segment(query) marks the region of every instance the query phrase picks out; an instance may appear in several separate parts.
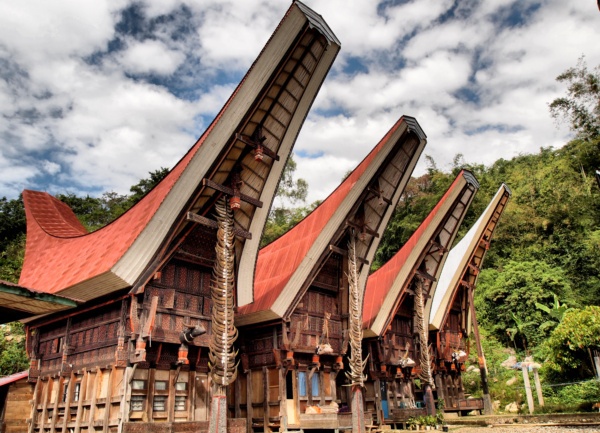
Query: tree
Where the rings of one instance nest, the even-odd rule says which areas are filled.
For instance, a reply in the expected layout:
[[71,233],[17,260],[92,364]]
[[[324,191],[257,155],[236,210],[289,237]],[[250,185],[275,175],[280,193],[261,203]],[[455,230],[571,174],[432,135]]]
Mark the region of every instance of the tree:
[[18,238],[21,233],[25,233],[26,225],[25,212],[22,198],[20,195],[19,198],[8,200],[4,196],[0,200],[0,251],[2,251],[17,238]]
[[561,304],[557,295],[554,293],[554,303],[549,307],[543,304],[535,302],[536,308],[537,308],[545,312],[549,315],[551,319],[545,322],[540,325],[540,329],[554,328],[558,324],[561,322],[564,316],[567,312],[571,310],[565,303]]
[[[305,179],[300,178],[294,181],[294,174],[297,168],[297,165],[293,157],[293,154],[290,154],[285,166],[277,188],[275,200],[279,199],[281,202],[288,201],[292,204],[295,204],[299,202],[305,202],[308,191],[308,184]],[[278,208],[286,207],[282,202]]]
[[540,325],[545,321],[543,312],[535,307],[535,303],[549,303],[555,294],[571,303],[576,302],[570,298],[572,291],[572,287],[563,270],[540,260],[531,260],[527,261],[509,261],[501,270],[491,269],[485,269],[481,272],[475,296],[475,305],[480,323],[501,341],[506,344],[514,340],[516,335],[527,336],[526,340],[516,341],[517,346],[523,349],[538,345],[548,336],[549,330],[540,329]]
[[546,368],[559,377],[573,379],[590,377],[594,372],[589,355],[591,349],[600,349],[600,306],[588,306],[583,309],[574,309],[566,313],[562,321],[554,330],[544,345],[547,357]]
[[26,354],[25,347],[24,325],[19,322],[13,322],[5,325],[0,325],[0,376],[10,375],[27,369],[29,366],[29,361]]
[[18,281],[22,265],[25,241],[25,232],[26,228],[25,213],[22,198],[8,200],[4,197],[0,199],[0,279],[16,283]]
[[600,135],[600,66],[598,66],[591,71],[588,71],[584,55],[579,60],[576,67],[570,68],[557,77],[557,81],[568,83],[567,93],[567,97],[560,97],[554,100],[550,105],[550,109],[552,116],[556,119],[560,117],[567,119],[570,123],[570,127],[580,138],[587,139],[597,139]]
[[514,326],[506,329],[506,331],[514,345],[517,350],[517,346],[515,341],[516,335],[520,335],[523,349],[527,352],[527,341],[526,328],[536,324],[536,322],[534,321],[525,322],[518,317],[514,313],[510,313],[514,323]]
[[136,185],[131,186],[130,190],[132,194],[129,197],[130,206],[135,205],[138,201],[163,179],[168,174],[170,170],[162,166],[160,169],[153,171],[149,172],[150,178],[141,179]]
[[[306,199],[308,191],[308,183],[303,179],[294,180],[294,175],[297,165],[293,158],[293,154],[290,154],[278,185],[274,202],[264,229],[260,245],[262,247],[275,240],[285,233],[299,222],[317,206],[318,202],[313,203],[310,207],[303,206],[293,207],[297,202],[304,203]],[[279,205],[274,205],[277,201]]]

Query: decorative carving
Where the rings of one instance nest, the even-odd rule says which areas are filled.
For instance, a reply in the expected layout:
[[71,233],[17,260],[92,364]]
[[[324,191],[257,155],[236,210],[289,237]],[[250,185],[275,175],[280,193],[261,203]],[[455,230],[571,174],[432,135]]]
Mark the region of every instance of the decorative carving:
[[234,248],[233,217],[226,200],[222,198],[216,203],[217,220],[219,227],[217,232],[216,259],[211,285],[212,305],[212,333],[209,346],[210,372],[213,383],[222,390],[236,379],[237,373],[237,366],[235,362],[236,353],[233,348],[233,344],[237,338],[238,332],[234,324],[234,315],[233,311],[234,301],[234,287],[235,283],[234,272]]

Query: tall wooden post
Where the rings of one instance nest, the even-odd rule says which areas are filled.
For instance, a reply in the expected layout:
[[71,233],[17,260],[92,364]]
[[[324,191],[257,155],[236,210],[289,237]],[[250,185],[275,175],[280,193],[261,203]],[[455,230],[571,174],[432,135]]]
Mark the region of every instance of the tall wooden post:
[[475,311],[474,301],[473,288],[468,288],[469,303],[476,345],[482,388],[483,393],[484,413],[486,415],[491,415],[493,412],[491,398],[489,391],[486,362],[482,347],[480,335],[478,327],[478,323]]
[[539,373],[537,368],[533,368],[534,374],[534,379],[536,387],[536,391],[539,405],[542,407],[544,406],[544,401],[541,386],[541,382],[539,377]]
[[362,339],[363,335],[362,324],[363,292],[358,287],[359,276],[358,267],[358,262],[356,258],[356,236],[352,231],[350,240],[348,244],[348,270],[349,292],[349,339],[351,350],[351,355],[349,359],[350,372],[346,373],[351,382],[351,397],[352,429],[353,433],[365,433],[364,412],[364,406],[362,390],[364,383],[365,377],[363,373],[366,362],[362,359]]
[[213,384],[212,388],[211,409],[209,423],[209,433],[227,433],[227,408],[226,391],[228,386],[235,381],[237,373],[237,365],[235,361],[235,352],[233,346],[238,334],[234,324],[234,316],[233,312],[235,279],[234,272],[235,253],[234,248],[234,226],[232,212],[226,197],[222,197],[215,206],[218,224],[216,249],[216,257],[211,284],[212,315],[212,333],[209,346],[210,376]]
[[423,385],[425,403],[428,415],[435,415],[436,411],[433,393],[434,382],[428,343],[429,323],[429,317],[425,317],[424,308],[425,301],[424,284],[423,280],[417,275],[415,281],[414,311],[416,318],[416,327],[419,338],[420,345],[419,362],[421,369],[419,376]]
[[522,371],[527,400],[530,415],[531,414],[533,414],[534,410],[534,404],[529,377],[528,368],[527,366],[522,366]]

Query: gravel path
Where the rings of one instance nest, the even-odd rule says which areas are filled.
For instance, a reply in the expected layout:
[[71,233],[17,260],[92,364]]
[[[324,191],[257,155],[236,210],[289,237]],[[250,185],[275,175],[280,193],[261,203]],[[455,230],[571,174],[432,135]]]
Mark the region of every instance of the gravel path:
[[455,433],[527,433],[575,433],[600,432],[600,426],[596,425],[590,426],[543,426],[537,425],[511,424],[513,425],[480,427],[470,427],[450,426],[449,431]]

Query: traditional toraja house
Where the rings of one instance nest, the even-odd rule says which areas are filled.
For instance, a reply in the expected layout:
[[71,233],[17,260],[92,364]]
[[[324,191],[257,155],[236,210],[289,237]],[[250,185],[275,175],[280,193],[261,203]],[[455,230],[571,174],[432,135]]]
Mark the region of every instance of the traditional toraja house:
[[240,350],[243,370],[238,377],[232,403],[236,416],[246,416],[248,428],[264,432],[312,429],[337,429],[351,426],[356,431],[364,431],[362,400],[355,401],[351,416],[352,395],[361,388],[362,376],[360,303],[370,264],[384,229],[401,195],[425,144],[426,137],[415,119],[403,116],[382,140],[332,194],[308,216],[287,233],[260,251],[256,270],[254,302],[239,309],[235,320],[240,330]]
[[[435,380],[438,399],[443,397],[446,411],[468,411],[483,408],[488,415],[492,413],[491,400],[487,384],[486,365],[479,335],[473,301],[473,291],[494,231],[511,195],[510,189],[503,183],[483,213],[469,231],[449,253],[434,293],[430,317],[430,341],[434,345],[435,371]],[[461,376],[469,349],[467,340],[472,330],[474,334],[484,395],[483,401],[479,399],[465,399]]]
[[[432,360],[428,348],[428,320],[432,294],[444,262],[462,221],[479,186],[471,172],[462,170],[439,202],[400,250],[384,265],[368,278],[364,300],[363,317],[365,331],[363,349],[369,356],[369,380],[366,396],[367,407],[377,412],[377,424],[383,424],[387,420],[398,422],[406,421],[407,417],[426,410],[414,410],[425,401],[428,413],[435,413],[434,397],[432,392],[433,382]],[[421,384],[421,390],[414,387],[417,377]]]
[[27,191],[23,193],[28,225],[25,259],[20,284],[36,291],[75,299],[83,303],[76,309],[30,320],[27,327],[27,350],[32,362],[28,377],[33,389],[29,432],[113,432],[145,430],[148,423],[161,421],[162,429],[181,429],[175,421],[195,421],[186,428],[206,431],[210,415],[210,431],[224,431],[224,391],[235,376],[233,309],[236,297],[239,302],[250,301],[259,241],[281,172],[313,100],[341,45],[322,18],[300,2],[294,2],[251,68],[206,132],[164,179],[136,205],[108,226],[89,234],[67,206],[46,193]]

